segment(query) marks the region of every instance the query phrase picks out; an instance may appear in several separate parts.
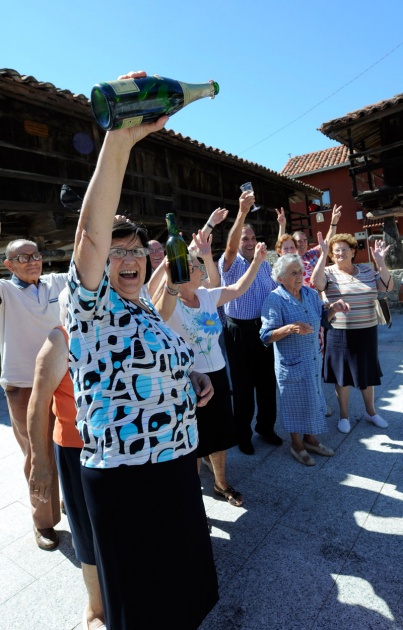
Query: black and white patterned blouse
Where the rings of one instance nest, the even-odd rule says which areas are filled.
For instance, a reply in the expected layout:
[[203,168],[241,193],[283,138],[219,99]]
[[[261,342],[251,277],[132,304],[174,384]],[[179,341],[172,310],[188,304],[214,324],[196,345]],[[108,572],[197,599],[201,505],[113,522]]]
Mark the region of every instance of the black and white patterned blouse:
[[108,263],[97,291],[89,291],[81,287],[73,261],[69,273],[69,298],[67,324],[70,354],[69,365],[73,381],[77,415],[76,422],[84,443],[81,458],[82,464],[89,467],[108,468],[123,465],[140,465],[171,460],[187,454],[197,447],[198,437],[195,414],[196,396],[189,378],[194,361],[192,348],[163,322],[151,303],[143,300],[151,313],[120,297],[110,285]]

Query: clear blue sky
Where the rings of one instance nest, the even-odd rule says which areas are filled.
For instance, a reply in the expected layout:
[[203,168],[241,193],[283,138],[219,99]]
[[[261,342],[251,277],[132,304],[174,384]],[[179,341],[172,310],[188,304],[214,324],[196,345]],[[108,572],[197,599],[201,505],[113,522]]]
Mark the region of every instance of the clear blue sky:
[[138,69],[191,83],[205,82],[212,78],[220,84],[220,94],[212,101],[206,99],[192,104],[171,118],[166,127],[198,141],[279,172],[290,157],[327,148],[336,144],[316,130],[323,123],[352,111],[403,92],[403,1],[313,0],[203,0],[139,1],[119,0],[70,0],[64,3],[47,0],[18,0],[18,3],[3,3],[1,11],[0,65],[51,83],[57,87],[88,96],[94,83],[117,78],[119,74]]

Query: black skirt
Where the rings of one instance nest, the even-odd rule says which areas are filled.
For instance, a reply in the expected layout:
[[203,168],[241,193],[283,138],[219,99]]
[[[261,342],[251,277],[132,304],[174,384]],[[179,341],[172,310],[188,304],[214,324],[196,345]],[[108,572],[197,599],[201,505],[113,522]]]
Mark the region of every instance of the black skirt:
[[229,383],[225,367],[219,371],[208,373],[214,388],[214,394],[212,398],[205,407],[197,408],[196,414],[199,438],[197,453],[198,458],[203,457],[213,453],[226,450],[237,444]]
[[191,454],[172,461],[107,469],[93,469],[82,467],[82,481],[94,535],[95,551],[107,628],[111,630],[157,630],[170,627],[181,630],[196,630],[218,599],[217,579],[197,468],[195,450]]
[[345,330],[331,328],[327,331],[323,367],[324,383],[334,383],[340,386],[353,386],[360,389],[365,389],[370,386],[377,386],[381,384],[382,373],[378,357],[378,327],[374,326],[369,328]]

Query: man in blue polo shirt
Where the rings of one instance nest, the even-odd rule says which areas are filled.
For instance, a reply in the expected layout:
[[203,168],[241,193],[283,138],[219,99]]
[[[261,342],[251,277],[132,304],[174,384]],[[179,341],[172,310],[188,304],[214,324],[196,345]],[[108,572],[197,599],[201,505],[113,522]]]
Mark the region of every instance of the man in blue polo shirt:
[[[276,420],[276,381],[274,369],[274,357],[272,344],[268,347],[264,347],[260,339],[261,315],[262,305],[269,292],[276,288],[277,284],[271,279],[271,266],[265,261],[261,266],[253,283],[244,295],[225,304],[224,308],[227,319],[225,330],[225,340],[231,374],[235,421],[240,451],[251,456],[254,452],[251,424],[255,413],[255,395],[257,408],[255,429],[269,444],[282,445],[282,439],[273,431]],[[253,193],[248,192],[241,194],[239,210],[233,226],[229,234],[225,251],[219,262],[222,285],[226,286],[234,283],[245,273],[253,259],[256,245],[256,237],[252,226],[245,224],[245,219],[255,200]]]

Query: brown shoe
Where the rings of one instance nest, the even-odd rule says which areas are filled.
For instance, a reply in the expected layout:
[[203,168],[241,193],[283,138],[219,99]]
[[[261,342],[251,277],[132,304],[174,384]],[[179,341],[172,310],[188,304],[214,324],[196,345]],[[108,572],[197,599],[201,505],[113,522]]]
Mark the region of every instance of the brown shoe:
[[59,538],[58,534],[54,528],[47,528],[39,529],[34,526],[34,530],[36,542],[38,547],[44,550],[53,550],[58,546],[59,542]]

